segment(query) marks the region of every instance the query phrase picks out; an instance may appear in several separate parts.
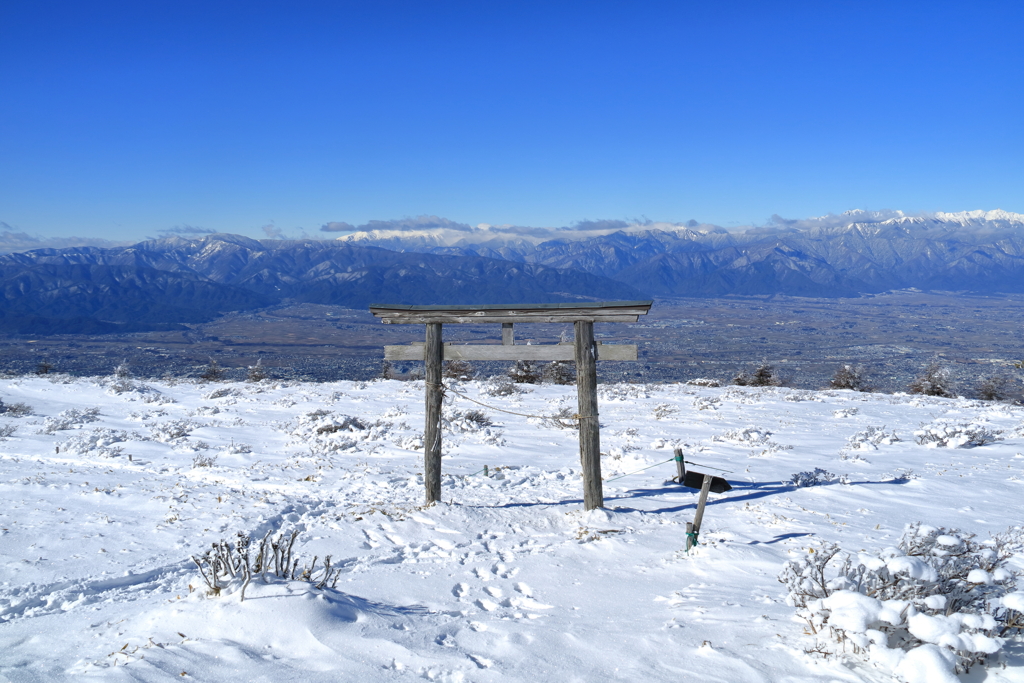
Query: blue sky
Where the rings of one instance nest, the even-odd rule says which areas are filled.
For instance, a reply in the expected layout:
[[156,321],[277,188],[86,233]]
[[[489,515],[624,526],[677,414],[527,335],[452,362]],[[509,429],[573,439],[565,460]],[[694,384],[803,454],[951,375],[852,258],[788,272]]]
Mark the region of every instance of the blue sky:
[[721,225],[762,224],[774,213],[795,219],[853,208],[956,211],[983,208],[1024,212],[1024,2],[329,2],[59,2],[5,0],[0,10],[0,222],[26,233],[132,239],[187,226],[263,237],[264,225],[288,235],[318,234],[321,224],[435,214],[460,222],[552,226],[599,218],[713,222]]

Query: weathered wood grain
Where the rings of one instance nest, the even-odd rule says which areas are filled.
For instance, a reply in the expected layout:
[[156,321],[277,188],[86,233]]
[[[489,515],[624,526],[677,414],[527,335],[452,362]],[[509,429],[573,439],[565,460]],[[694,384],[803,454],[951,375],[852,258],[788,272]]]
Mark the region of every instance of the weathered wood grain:
[[381,317],[382,324],[424,324],[434,322],[439,322],[449,324],[475,324],[512,322],[521,323],[572,323],[578,320],[583,320],[591,322],[637,322],[639,314],[625,315],[620,314],[603,316],[573,314],[569,315],[559,314],[547,314],[512,316],[469,316],[453,314],[438,314],[422,315],[418,313],[412,313],[407,316],[395,316]]
[[[443,348],[443,360],[498,361],[529,360],[534,361],[575,361],[574,345],[518,345],[510,346],[493,344],[489,345],[453,345],[445,344]],[[637,345],[618,344],[612,345],[597,345],[597,359],[603,361],[636,361],[638,357]],[[398,361],[423,361],[425,357],[424,345],[384,346],[385,360]]]
[[598,407],[596,366],[598,347],[595,342],[592,322],[576,321],[574,325],[575,331],[575,358],[577,375],[580,456],[583,473],[584,499],[585,510],[604,507],[600,457],[600,429]]
[[699,534],[706,504],[712,481],[712,475],[705,474],[703,483],[698,501],[698,504],[693,523],[693,530],[695,534]]
[[426,325],[426,346],[409,347],[425,352],[425,420],[424,443],[424,476],[426,503],[430,504],[440,500],[441,496],[441,414],[443,394],[442,385],[442,359],[443,355],[442,328],[441,323],[431,323]]

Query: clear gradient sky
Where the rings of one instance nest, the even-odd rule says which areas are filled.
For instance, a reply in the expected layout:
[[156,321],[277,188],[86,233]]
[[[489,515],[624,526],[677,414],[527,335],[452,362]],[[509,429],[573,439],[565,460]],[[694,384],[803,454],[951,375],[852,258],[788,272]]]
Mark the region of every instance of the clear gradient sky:
[[182,225],[259,236],[268,223],[287,234],[317,234],[322,223],[434,214],[467,223],[561,226],[583,219],[644,217],[669,221],[697,220],[728,226],[765,223],[772,213],[797,218],[854,208],[957,211],[978,208],[1024,211],[1024,2],[977,2],[557,2],[244,2],[136,0],[122,3],[1,0],[0,5],[0,221],[29,234],[135,239]]

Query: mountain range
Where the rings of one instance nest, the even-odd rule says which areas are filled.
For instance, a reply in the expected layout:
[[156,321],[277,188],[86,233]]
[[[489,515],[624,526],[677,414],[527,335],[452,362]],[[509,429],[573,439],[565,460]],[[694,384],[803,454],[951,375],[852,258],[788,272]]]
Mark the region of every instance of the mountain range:
[[778,220],[770,226],[730,232],[714,225],[605,221],[559,230],[465,226],[438,218],[424,229],[422,221],[397,227],[381,224],[331,240],[258,240],[226,234],[148,240],[131,246],[39,249],[0,256],[0,329],[9,334],[96,333],[166,328],[207,321],[224,312],[257,308],[288,300],[359,308],[371,303],[516,303],[663,297],[788,294],[793,296],[846,297],[906,288],[984,293],[1024,293],[1024,215],[999,210],[909,216],[898,212],[855,212],[803,221]]
[[643,298],[641,292],[622,282],[584,272],[478,256],[401,252],[334,241],[259,241],[236,235],[216,234],[191,239],[176,237],[142,242],[129,247],[40,249],[0,256],[0,329],[10,334],[95,333],[157,329],[207,321],[225,311],[259,308],[286,300],[360,308],[372,302],[423,304],[430,303],[502,302],[517,303]]
[[827,217],[731,232],[713,225],[636,224],[578,238],[570,231],[548,233],[554,238],[538,241],[536,234],[479,230],[460,233],[455,231],[379,230],[355,232],[337,239],[349,243],[428,253],[482,256],[579,270],[625,283],[654,296],[709,296],[786,294],[797,296],[840,297],[910,288],[993,293],[1024,291],[1024,215],[997,210],[910,216],[896,212],[851,211],[840,217]]

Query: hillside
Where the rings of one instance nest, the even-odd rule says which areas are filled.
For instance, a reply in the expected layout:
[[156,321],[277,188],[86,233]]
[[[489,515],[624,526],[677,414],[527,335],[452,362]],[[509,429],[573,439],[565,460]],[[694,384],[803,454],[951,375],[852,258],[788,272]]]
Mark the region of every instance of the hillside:
[[328,241],[258,241],[235,235],[216,235],[194,239],[172,238],[143,242],[130,247],[44,249],[0,256],[0,316],[6,332],[39,334],[144,329],[157,329],[168,324],[206,322],[221,313],[263,307],[283,300],[361,308],[374,301],[394,303],[524,303],[603,299],[614,300],[643,298],[640,292],[620,282],[584,272],[480,257],[405,253]]
[[[573,388],[543,385],[503,397],[477,381],[460,388],[486,407],[454,397],[445,408],[443,504],[422,508],[423,382],[200,384],[51,376],[7,378],[0,389],[6,407],[24,403],[28,413],[1,412],[0,548],[0,678],[7,680],[393,681],[406,679],[467,682],[580,680],[754,682],[891,681],[896,669],[904,681],[1024,682],[1024,653],[1012,630],[989,668],[974,666],[970,676],[953,677],[947,647],[927,643],[905,656],[897,646],[821,657],[777,578],[790,560],[812,558],[833,542],[859,562],[921,574],[921,561],[894,550],[910,522],[930,524],[952,551],[958,528],[982,541],[1020,522],[1019,505],[1024,478],[1024,409],[992,403],[895,395],[679,385],[601,385],[600,392],[606,509],[583,513],[575,431],[549,421],[501,412],[549,415],[576,404]],[[244,531],[256,547],[268,532],[300,532],[292,549],[300,568],[318,556],[317,577],[327,554],[338,573],[321,589],[302,581],[256,576],[240,601],[240,580],[223,580],[221,596],[212,596],[191,558]],[[693,519],[697,493],[670,482],[672,447],[682,447],[692,470],[715,471],[733,483],[731,492],[711,495],[697,548],[685,553],[685,523]],[[1002,573],[970,574],[991,596],[1013,588],[1006,572],[1024,570],[1018,543]],[[989,630],[928,616],[963,647],[986,647]],[[964,431],[987,436],[974,448],[955,448]]]

